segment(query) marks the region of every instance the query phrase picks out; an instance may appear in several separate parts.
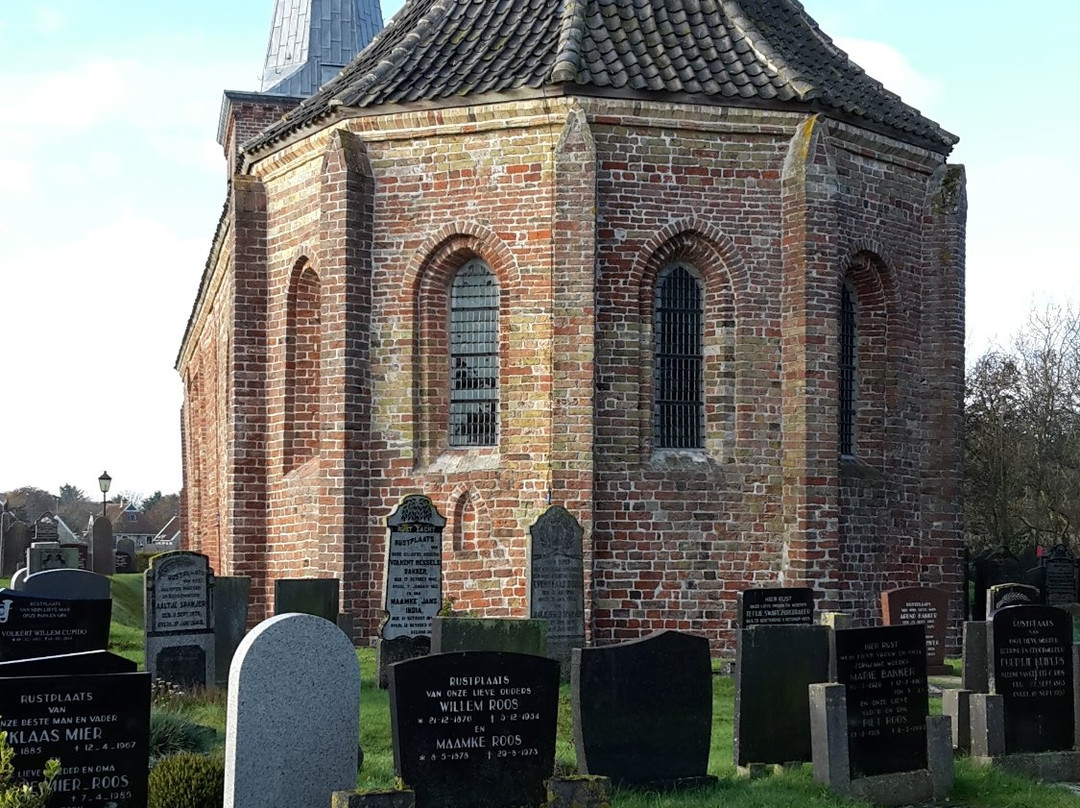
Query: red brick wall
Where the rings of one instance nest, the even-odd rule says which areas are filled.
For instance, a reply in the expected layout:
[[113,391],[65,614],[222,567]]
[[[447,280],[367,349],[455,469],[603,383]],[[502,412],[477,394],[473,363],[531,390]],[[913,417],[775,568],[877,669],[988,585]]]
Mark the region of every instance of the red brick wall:
[[[266,197],[261,275],[257,250],[223,256],[215,272],[262,297],[251,315],[232,314],[233,333],[187,338],[180,367],[185,380],[185,506],[191,546],[212,546],[208,486],[227,496],[213,507],[227,516],[218,572],[264,574],[255,590],[266,606],[274,577],[338,576],[361,638],[373,638],[380,616],[386,518],[406,494],[426,493],[444,516],[444,588],[457,607],[492,616],[525,614],[527,531],[551,501],[566,506],[584,525],[589,634],[600,643],[669,628],[706,632],[717,651],[730,650],[736,591],[748,586],[808,584],[822,592],[821,607],[850,609],[863,624],[873,619],[881,586],[932,582],[959,592],[959,418],[962,390],[963,180],[944,171],[941,157],[816,117],[590,99],[560,100],[349,119],[347,131],[318,133],[254,165]],[[455,269],[474,256],[485,260],[500,282],[500,401],[498,446],[450,449],[446,441],[447,396],[446,289]],[[652,308],[656,274],[675,259],[692,264],[705,289],[705,443],[701,450],[656,450],[652,445]],[[836,329],[840,284],[848,275],[859,290],[866,340],[861,354],[857,458],[840,462],[837,445]],[[192,444],[211,416],[200,348],[229,338],[232,363],[212,369],[229,394],[225,421],[249,438],[231,465],[251,475],[251,485],[211,486],[208,456]],[[289,289],[300,266],[318,279],[319,407],[300,420],[320,425],[315,443],[286,427],[301,412],[289,403],[289,385],[316,384],[288,353],[301,325],[290,317]],[[246,191],[248,232],[257,236],[259,213],[254,186]],[[200,317],[228,326],[231,313],[202,301]],[[264,375],[236,378],[249,357]]]

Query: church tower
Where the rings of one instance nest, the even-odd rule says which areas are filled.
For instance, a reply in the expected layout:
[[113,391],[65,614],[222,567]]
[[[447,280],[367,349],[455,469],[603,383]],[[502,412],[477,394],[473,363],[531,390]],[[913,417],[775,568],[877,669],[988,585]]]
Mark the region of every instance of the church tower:
[[337,75],[383,28],[380,0],[275,0],[270,33],[259,92],[225,91],[219,120],[218,141],[223,147],[228,164],[228,177],[234,173],[236,156],[241,145],[287,113]]
[[380,0],[276,0],[261,86],[263,93],[307,97],[335,76],[365,47],[382,28]]

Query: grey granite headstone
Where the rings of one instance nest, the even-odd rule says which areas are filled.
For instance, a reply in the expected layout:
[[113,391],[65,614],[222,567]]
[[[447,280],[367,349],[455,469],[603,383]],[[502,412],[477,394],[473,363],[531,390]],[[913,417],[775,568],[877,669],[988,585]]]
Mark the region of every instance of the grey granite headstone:
[[737,766],[746,767],[756,764],[781,764],[812,759],[808,685],[829,681],[829,629],[823,626],[805,625],[758,625],[739,631],[735,672],[734,758]]
[[569,678],[571,649],[585,646],[585,629],[583,544],[583,528],[563,506],[553,505],[547,509],[530,529],[529,596],[529,617],[547,621],[547,638],[548,656],[559,661],[563,679]]
[[308,578],[306,579],[279,579],[274,582],[275,597],[274,602],[275,614],[297,613],[310,614],[336,623],[339,612],[339,596],[340,584],[338,578]]
[[115,547],[115,569],[116,573],[132,573],[136,572],[136,550],[134,541],[126,537],[121,537],[116,540]]
[[215,680],[220,685],[227,684],[230,666],[236,650],[247,631],[248,613],[250,593],[250,578],[245,576],[215,576],[214,586],[215,636],[215,663],[216,671]]
[[56,598],[88,600],[111,598],[109,578],[84,569],[55,569],[40,572],[29,575],[22,583],[20,591],[28,595]]
[[28,526],[20,521],[12,521],[8,525],[3,535],[2,560],[2,570],[0,570],[0,577],[10,578],[21,567],[25,564],[27,551],[30,543],[30,535]]
[[107,518],[102,517],[94,519],[92,536],[90,546],[90,562],[92,570],[100,574],[110,575],[116,573],[115,549],[111,524]]
[[78,569],[78,553],[71,549],[63,549],[58,542],[32,542],[26,556],[26,566],[29,574],[54,569]]
[[988,631],[988,623],[984,621],[966,621],[963,626],[963,652],[961,683],[962,688],[977,693],[989,693],[989,664],[987,635]]
[[88,559],[88,546],[80,542],[69,542],[60,544],[62,550],[75,550],[78,560],[77,569],[84,570],[89,570]]
[[446,520],[437,511],[429,498],[422,495],[409,495],[387,519],[389,535],[384,586],[386,616],[381,626],[377,649],[378,685],[384,688],[388,687],[387,671],[390,664],[426,654],[430,651],[431,620],[441,609],[442,585],[441,567],[442,549],[442,533]]
[[215,658],[213,576],[207,556],[187,551],[172,551],[154,556],[144,576],[145,588],[146,666],[152,676],[183,685],[207,686],[215,681]]
[[354,646],[335,624],[309,614],[283,614],[264,621],[245,637],[238,648],[229,675],[226,732],[225,808],[263,808],[284,805],[290,808],[326,808],[334,791],[355,788],[358,765],[360,670]]

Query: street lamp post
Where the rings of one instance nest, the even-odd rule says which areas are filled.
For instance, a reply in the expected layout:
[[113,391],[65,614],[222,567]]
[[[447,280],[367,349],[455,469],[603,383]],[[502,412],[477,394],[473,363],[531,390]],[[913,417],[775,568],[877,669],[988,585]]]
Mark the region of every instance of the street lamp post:
[[110,488],[112,478],[108,474],[106,470],[98,479],[99,485],[103,498],[103,511],[102,516],[106,519],[106,495]]

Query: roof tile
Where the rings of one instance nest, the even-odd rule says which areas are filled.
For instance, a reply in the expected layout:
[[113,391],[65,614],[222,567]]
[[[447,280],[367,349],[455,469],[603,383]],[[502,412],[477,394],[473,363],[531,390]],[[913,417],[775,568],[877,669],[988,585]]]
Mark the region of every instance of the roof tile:
[[409,0],[383,32],[334,79],[247,146],[254,150],[328,114],[333,100],[356,108],[419,100],[429,101],[548,85],[591,86],[696,95],[721,101],[737,95],[748,103],[780,101],[851,116],[897,137],[947,152],[957,139],[872,79],[834,44],[795,0]]

